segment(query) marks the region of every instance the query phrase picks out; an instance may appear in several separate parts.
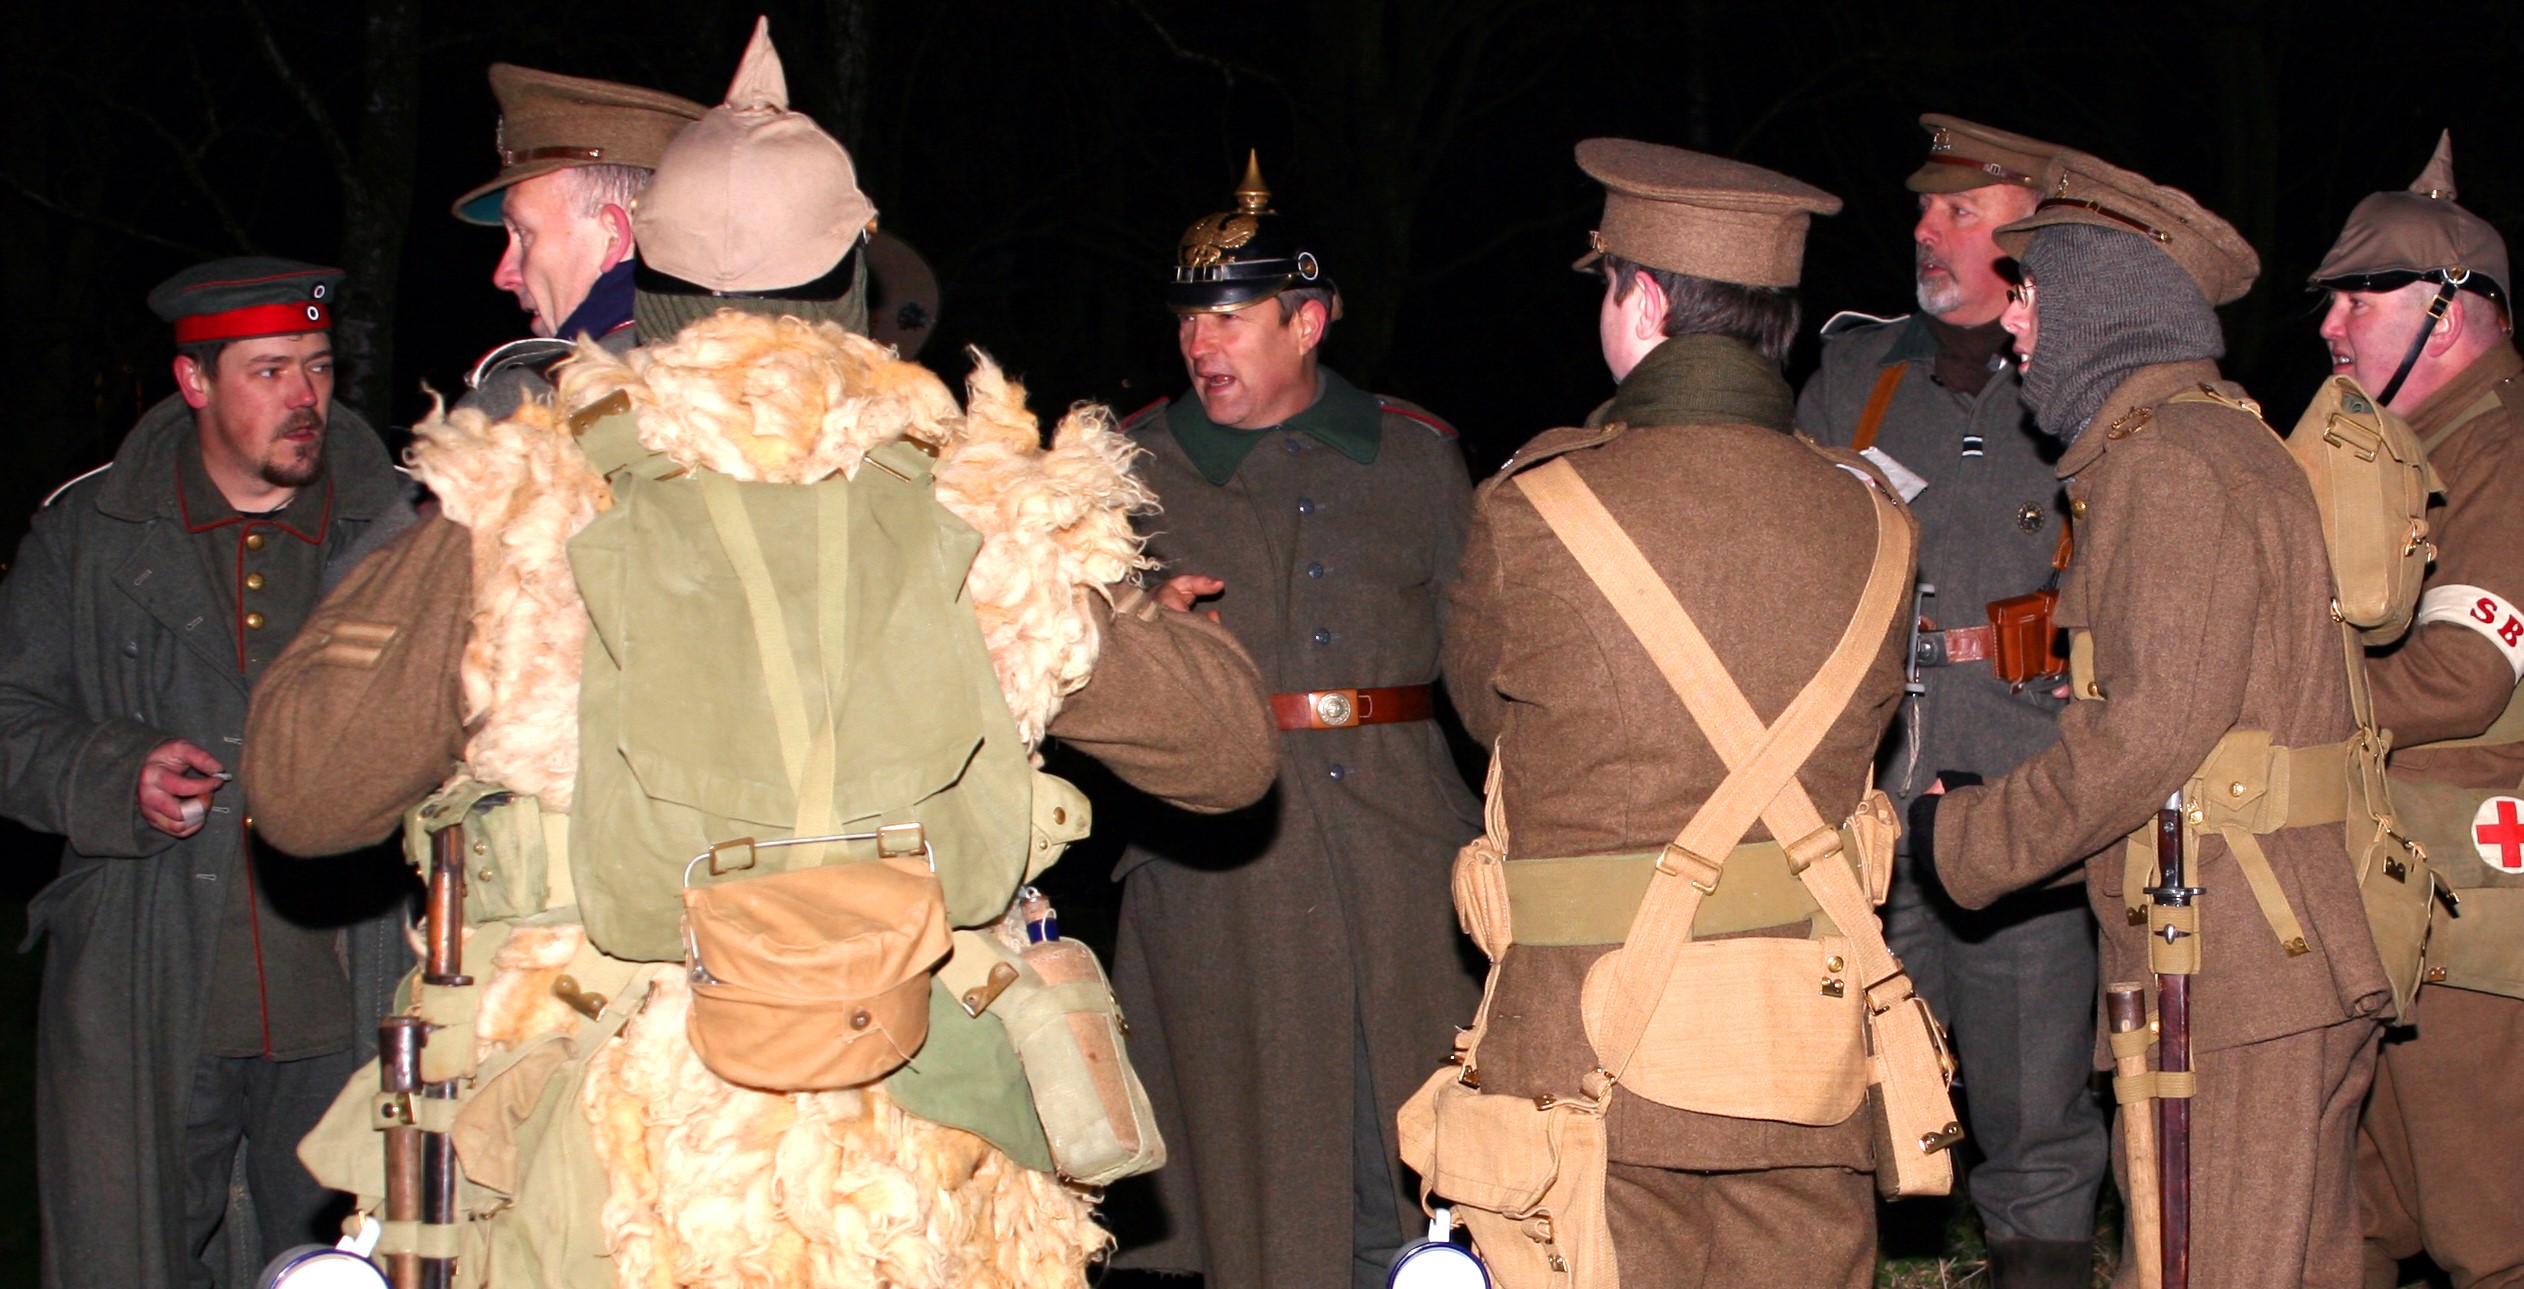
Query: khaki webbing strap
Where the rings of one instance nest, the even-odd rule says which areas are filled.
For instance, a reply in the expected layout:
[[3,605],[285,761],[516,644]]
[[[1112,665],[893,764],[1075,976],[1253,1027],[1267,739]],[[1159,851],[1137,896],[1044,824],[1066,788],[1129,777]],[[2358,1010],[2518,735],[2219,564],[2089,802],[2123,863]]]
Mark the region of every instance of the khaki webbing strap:
[[448,1224],[428,1224],[415,1220],[388,1220],[380,1222],[379,1239],[373,1251],[378,1256],[409,1254],[432,1259],[452,1259],[460,1256],[462,1227]]
[[1850,444],[1850,451],[1863,452],[1875,443],[1884,416],[1910,364],[1906,361],[1883,369],[1874,384],[1869,397],[1864,405]]
[[2126,1106],[2156,1099],[2189,1099],[2196,1094],[2196,1073],[2191,1071],[2174,1072],[2152,1071],[2144,1074],[2113,1076],[2112,1085],[2116,1104]]
[[[831,833],[835,758],[833,709],[838,705],[831,676],[821,675],[825,709],[809,733],[808,708],[776,590],[756,532],[734,481],[714,471],[696,470],[705,505],[743,593],[784,765],[792,785],[796,813],[793,835],[808,836]],[[846,568],[848,533],[845,492],[835,485],[816,488],[818,573]],[[824,641],[839,641],[846,596],[819,586],[815,597],[818,607],[819,671]],[[829,847],[817,845],[802,858],[811,865],[829,862]]]
[[[1892,625],[1910,570],[1913,534],[1888,500],[1870,485],[1878,541],[1870,574],[1839,641],[1820,669],[1767,730],[1676,596],[1565,458],[1520,475],[1517,484],[1637,638],[1730,771],[1661,858],[1651,878],[1616,966],[1599,1052],[1613,1081],[1634,1053],[1668,981],[1668,965],[1690,939],[1692,916],[1721,873],[1709,857],[1730,851],[1757,816],[1765,820],[1822,904],[1859,948],[1861,977],[1874,984],[1899,974],[1882,942],[1871,910],[1844,863],[1814,863],[1836,854],[1840,844],[1794,776],[1848,704]],[[1858,896],[1854,914],[1835,907],[1834,889]]]

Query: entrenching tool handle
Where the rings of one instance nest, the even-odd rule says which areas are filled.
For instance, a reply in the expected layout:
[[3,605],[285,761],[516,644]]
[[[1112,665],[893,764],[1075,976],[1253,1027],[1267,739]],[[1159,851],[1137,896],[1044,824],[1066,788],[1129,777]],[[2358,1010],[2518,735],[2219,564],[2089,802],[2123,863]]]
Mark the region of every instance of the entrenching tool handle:
[[[2187,1289],[2190,1204],[2190,1099],[2186,1096],[2162,1096],[2157,1099],[2162,1223],[2162,1289]],[[2188,972],[2167,972],[2158,974],[2159,1068],[2166,1075],[2190,1072],[2188,1009]],[[2185,885],[2182,797],[2177,793],[2157,815],[2158,884],[2152,894],[2157,903],[2187,905],[2199,892]]]
[[[404,1125],[383,1130],[385,1158],[384,1220],[391,1222],[417,1222],[422,1217],[424,1135],[407,1121]],[[425,1023],[414,1017],[392,1015],[381,1022],[379,1032],[381,1092],[406,1098],[419,1096],[421,1055]],[[395,1289],[421,1289],[420,1258],[410,1252],[379,1255],[389,1282]]]
[[[2131,1257],[2138,1267],[2141,1289],[2161,1289],[2162,1279],[2159,1177],[2153,1100],[2128,1103],[2122,1107],[2121,1118],[2126,1155],[2127,1201],[2125,1208],[2132,1228]],[[2106,988],[2104,1006],[2109,1029],[2113,1034],[2144,1033],[2147,1027],[2144,985],[2134,983],[2115,983]],[[2148,1061],[2143,1048],[2133,1054],[2116,1054],[2115,1074],[2123,1078],[2142,1078],[2148,1073]]]

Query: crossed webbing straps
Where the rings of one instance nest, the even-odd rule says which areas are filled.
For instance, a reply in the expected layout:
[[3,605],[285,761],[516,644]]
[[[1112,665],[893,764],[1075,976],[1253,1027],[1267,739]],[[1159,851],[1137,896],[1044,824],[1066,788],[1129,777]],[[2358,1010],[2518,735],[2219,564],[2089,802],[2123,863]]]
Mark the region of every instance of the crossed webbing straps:
[[1896,619],[1909,573],[1915,535],[1887,498],[1870,485],[1877,544],[1868,578],[1834,651],[1773,724],[1765,727],[1684,607],[1570,463],[1560,458],[1518,475],[1517,485],[1633,633],[1725,764],[1729,773],[1661,856],[1620,951],[1596,1053],[1603,1064],[1588,1078],[1588,1095],[1605,1096],[1635,1052],[1667,984],[1673,960],[1688,942],[1699,903],[1717,884],[1723,859],[1758,816],[1766,824],[1818,903],[1853,942],[1872,1011],[1881,1012],[1910,992],[1855,875],[1837,856],[1840,841],[1795,776],[1851,700]]

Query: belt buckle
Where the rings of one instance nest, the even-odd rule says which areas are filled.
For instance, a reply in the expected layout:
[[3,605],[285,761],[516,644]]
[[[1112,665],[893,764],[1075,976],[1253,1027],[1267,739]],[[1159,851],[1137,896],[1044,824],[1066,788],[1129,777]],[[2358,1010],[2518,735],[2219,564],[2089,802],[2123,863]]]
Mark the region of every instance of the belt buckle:
[[1356,702],[1357,691],[1348,689],[1318,691],[1310,695],[1309,704],[1316,719],[1324,728],[1345,728],[1357,725],[1360,713]]

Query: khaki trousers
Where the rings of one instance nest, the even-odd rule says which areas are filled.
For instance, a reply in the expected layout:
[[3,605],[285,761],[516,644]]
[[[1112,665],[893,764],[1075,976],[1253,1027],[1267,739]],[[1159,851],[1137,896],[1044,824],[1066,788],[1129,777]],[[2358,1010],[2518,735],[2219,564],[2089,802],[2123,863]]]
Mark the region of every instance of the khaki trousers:
[[1872,1176],[1839,1168],[1784,1168],[1737,1172],[1697,1172],[1615,1163],[1608,1168],[1606,1200],[1622,1289],[1868,1289],[1873,1284],[1876,1247],[1875,1191]]
[[[2208,1289],[2360,1289],[2362,1245],[2354,1183],[2357,1119],[2372,1080],[2380,1026],[2370,1020],[2357,1020],[2223,1051],[2196,1054],[2197,1089],[2192,1108],[2190,1284]],[[2114,1170],[2126,1196],[2126,1152],[2115,1124]],[[2114,1289],[2136,1289],[2138,1272],[2126,1252]]]
[[2358,1188],[2368,1256],[2367,1286],[2394,1289],[2394,1262],[2425,1252],[2459,1289],[2524,1286],[2524,1000],[2430,984],[2422,988],[2414,1034],[2384,1043],[2369,1104],[2359,1133]]

